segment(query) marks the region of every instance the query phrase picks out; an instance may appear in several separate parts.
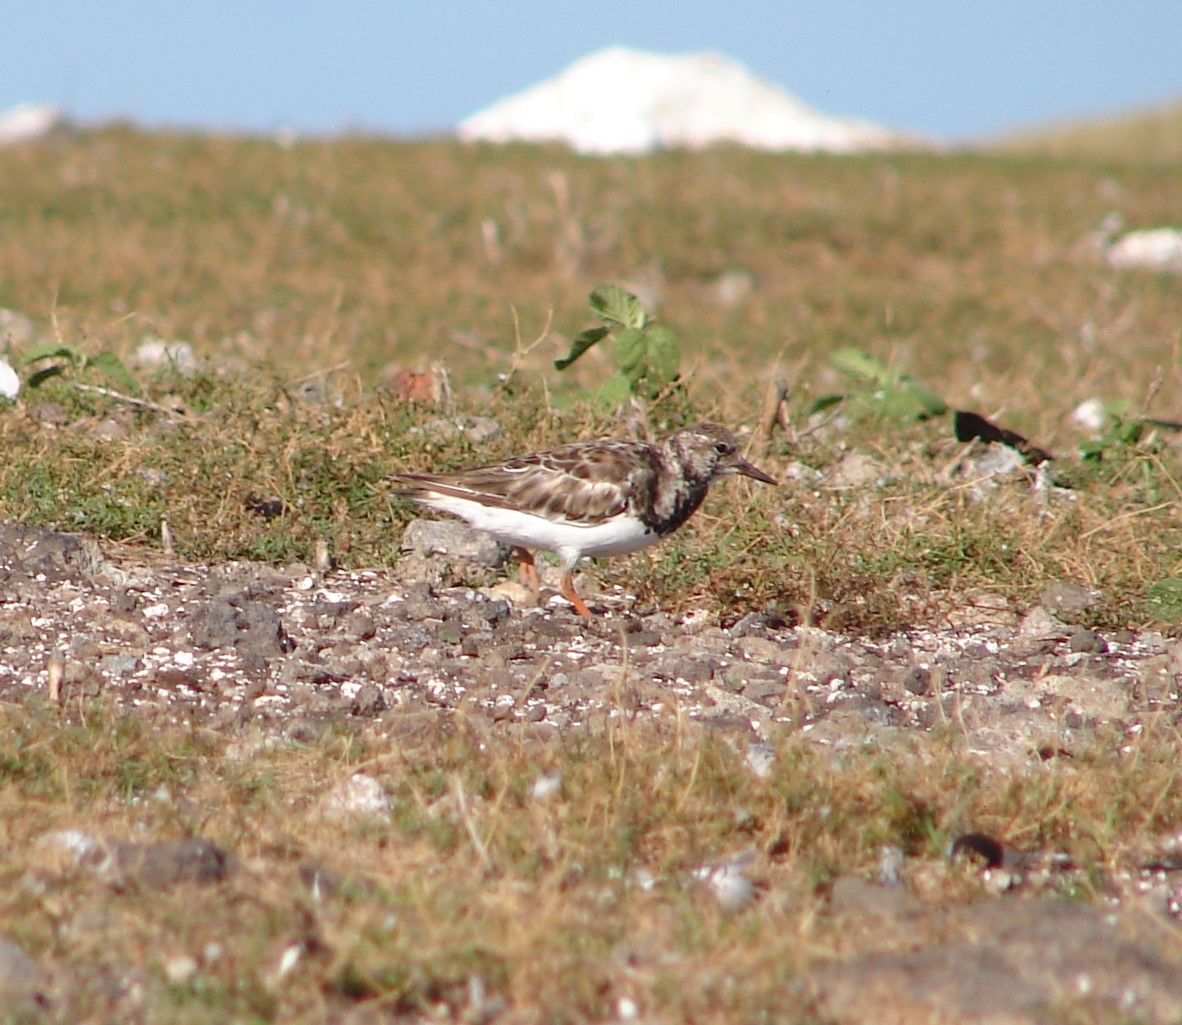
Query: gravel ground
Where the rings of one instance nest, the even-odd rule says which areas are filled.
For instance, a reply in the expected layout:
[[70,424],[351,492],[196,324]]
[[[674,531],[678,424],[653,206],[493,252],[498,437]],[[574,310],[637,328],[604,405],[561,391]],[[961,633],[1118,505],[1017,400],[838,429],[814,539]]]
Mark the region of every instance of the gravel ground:
[[0,526],[0,698],[48,691],[51,663],[60,662],[63,695],[103,696],[130,707],[165,706],[181,717],[230,724],[249,719],[281,728],[307,714],[401,717],[409,710],[446,714],[460,705],[495,722],[529,723],[541,732],[575,729],[619,710],[619,685],[626,684],[632,713],[665,715],[670,709],[755,745],[766,743],[776,724],[793,724],[819,743],[838,747],[955,721],[973,751],[1008,760],[1071,749],[1112,724],[1134,735],[1149,716],[1178,715],[1182,645],[1159,634],[1122,632],[1105,636],[1063,622],[1101,599],[1093,592],[1062,581],[1047,587],[1042,604],[1022,617],[982,602],[945,628],[905,631],[877,641],[773,624],[753,613],[724,630],[703,616],[632,615],[625,599],[611,599],[602,614],[584,622],[557,596],[540,607],[514,602],[521,589],[508,582],[489,589],[435,586],[453,564],[414,551],[396,572],[328,571],[239,563],[200,567],[124,550],[80,536]]
[[[586,623],[558,597],[532,608],[511,583],[483,590],[444,586],[462,561],[495,565],[504,555],[457,524],[433,523],[408,532],[409,553],[396,572],[314,570],[240,563],[201,567],[72,535],[0,526],[0,700],[17,702],[58,688],[60,701],[93,697],[234,731],[244,723],[289,734],[331,717],[360,717],[402,732],[452,715],[461,704],[491,730],[524,731],[543,737],[588,727],[625,711],[637,716],[679,714],[727,736],[759,774],[775,759],[774,739],[784,724],[833,753],[953,724],[973,754],[1018,771],[1070,753],[1103,730],[1119,729],[1133,739],[1150,718],[1178,721],[1182,645],[1157,633],[1100,634],[1068,624],[1103,598],[1069,581],[1049,584],[1039,605],[1020,618],[996,602],[978,601],[944,628],[907,631],[876,641],[778,625],[752,613],[725,630],[702,616],[634,615],[625,598],[599,598],[603,613]],[[1182,892],[1182,858],[1173,848],[1125,882],[1137,899],[1106,910],[1031,898],[942,911],[924,907],[902,887],[839,879],[831,910],[883,930],[912,929],[945,941],[904,953],[870,953],[819,974],[812,984],[823,1012],[837,1021],[1032,1021],[1065,992],[1156,1021],[1182,1020],[1182,976],[1176,915]],[[1011,855],[995,872],[1000,893],[1041,872]],[[1138,930],[1131,917],[1148,913],[1166,928]]]

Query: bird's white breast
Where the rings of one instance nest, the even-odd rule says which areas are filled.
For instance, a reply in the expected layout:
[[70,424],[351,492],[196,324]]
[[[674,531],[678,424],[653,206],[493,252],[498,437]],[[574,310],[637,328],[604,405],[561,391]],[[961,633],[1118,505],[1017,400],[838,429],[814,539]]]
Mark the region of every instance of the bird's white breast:
[[538,549],[556,552],[571,566],[582,555],[595,557],[625,554],[636,551],[658,540],[658,535],[647,529],[640,520],[632,516],[617,516],[595,525],[585,525],[567,520],[554,520],[520,510],[488,506],[474,501],[443,495],[431,495],[420,500],[431,508],[460,517],[477,529],[485,531],[505,543],[530,549]]

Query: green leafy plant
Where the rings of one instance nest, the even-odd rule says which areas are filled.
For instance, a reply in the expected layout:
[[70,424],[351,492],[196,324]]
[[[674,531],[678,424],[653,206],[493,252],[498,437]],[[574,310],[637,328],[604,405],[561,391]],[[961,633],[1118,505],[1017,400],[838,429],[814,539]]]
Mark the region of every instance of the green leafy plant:
[[30,373],[27,383],[30,388],[35,388],[54,378],[65,375],[67,371],[82,372],[95,371],[130,394],[137,394],[140,388],[134,377],[119,358],[114,353],[105,350],[94,356],[89,356],[75,347],[57,342],[49,342],[35,347],[24,355],[24,365],[29,368],[41,364]]
[[602,324],[583,330],[573,339],[568,355],[555,361],[556,370],[564,371],[604,338],[612,337],[617,373],[598,390],[597,397],[606,405],[616,405],[630,397],[654,399],[679,379],[680,369],[680,350],[674,334],[668,327],[654,324],[638,298],[616,284],[604,284],[590,292],[589,305]]
[[857,419],[922,420],[942,415],[948,411],[948,405],[932,390],[856,348],[843,348],[833,352],[829,358],[833,366],[845,376],[863,387],[850,394],[827,396],[818,400],[813,407],[813,413],[843,402]]
[[1106,416],[1106,426],[1103,433],[1096,438],[1080,445],[1081,460],[1087,463],[1100,463],[1106,458],[1131,451],[1144,443],[1150,449],[1153,432],[1176,434],[1182,431],[1182,422],[1130,415],[1128,401],[1105,404],[1104,409]]

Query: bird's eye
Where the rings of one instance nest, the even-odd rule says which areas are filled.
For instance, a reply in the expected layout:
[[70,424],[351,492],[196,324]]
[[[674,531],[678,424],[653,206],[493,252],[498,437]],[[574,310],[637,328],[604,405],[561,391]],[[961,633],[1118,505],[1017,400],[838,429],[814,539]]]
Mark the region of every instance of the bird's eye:
[[731,447],[726,441],[719,441],[714,445],[716,452],[720,455],[727,455],[732,451]]

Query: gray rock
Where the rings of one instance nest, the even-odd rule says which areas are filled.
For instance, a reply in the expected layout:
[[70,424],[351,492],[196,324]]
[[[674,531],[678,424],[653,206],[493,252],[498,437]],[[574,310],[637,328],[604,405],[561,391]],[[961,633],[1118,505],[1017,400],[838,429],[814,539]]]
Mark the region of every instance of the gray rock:
[[1056,615],[1070,619],[1080,614],[1104,606],[1104,597],[1101,592],[1076,584],[1064,581],[1056,581],[1047,585],[1040,594],[1038,600],[1039,604]]
[[99,671],[107,675],[121,678],[129,676],[143,668],[143,660],[137,655],[130,653],[123,653],[103,657],[97,664]]
[[195,610],[191,617],[190,626],[193,643],[199,648],[210,650],[232,646],[238,638],[239,632],[238,610],[227,601],[216,600],[208,603]]
[[659,672],[664,676],[670,679],[680,679],[692,684],[702,682],[711,678],[714,671],[712,661],[707,659],[699,659],[675,657],[662,660],[659,666]]
[[144,338],[136,348],[132,356],[133,363],[142,370],[168,370],[185,377],[190,377],[196,374],[199,366],[191,343],[183,341],[170,341],[150,336]]
[[407,525],[402,540],[402,551],[425,558],[444,557],[485,567],[493,568],[501,566],[510,556],[510,547],[501,544],[484,532],[474,530],[460,520],[435,520],[417,519]]
[[731,309],[741,306],[748,300],[755,288],[755,275],[744,269],[732,269],[722,273],[708,285],[707,295],[713,304],[724,309]]
[[819,971],[813,978],[821,1017],[842,1025],[867,1022],[939,1022],[951,1025],[1034,1025],[1051,1020],[1135,1021],[1164,1025],[1182,1020],[1182,975],[1177,956],[1167,957],[1161,931],[1138,929],[1134,921],[1085,905],[1049,900],[1002,900],[985,902],[953,912],[913,912],[908,928],[910,937],[930,936],[928,943],[915,949],[865,954]]
[[806,659],[802,659],[798,667],[803,674],[820,686],[826,685],[837,679],[848,679],[854,663],[850,656],[837,652],[820,651]]
[[747,659],[779,666],[790,664],[795,656],[795,650],[787,648],[776,641],[753,635],[747,634],[738,637],[735,643],[736,649]]
[[865,453],[851,452],[834,468],[829,483],[835,488],[871,488],[883,486],[889,480],[889,471],[883,462]]
[[1071,628],[1059,620],[1044,608],[1039,606],[1034,608],[1022,619],[1018,629],[1018,636],[1028,640],[1051,640],[1066,639],[1072,632]]
[[787,690],[786,680],[782,677],[777,675],[753,679],[746,682],[742,689],[743,696],[761,704],[772,706],[779,704],[783,699]]
[[32,621],[32,617],[26,612],[19,610],[0,609],[0,646],[23,645],[38,638],[38,632]]
[[411,429],[410,434],[423,437],[436,442],[450,441],[458,437],[464,438],[474,446],[479,447],[500,439],[503,435],[503,430],[499,422],[491,418],[476,416],[464,416],[451,418],[440,418]]
[[233,859],[214,844],[199,838],[188,838],[177,841],[141,844],[135,843],[114,843],[115,868],[124,882],[151,889],[166,889],[181,883],[191,882],[206,885],[220,882],[227,878],[235,866]]

